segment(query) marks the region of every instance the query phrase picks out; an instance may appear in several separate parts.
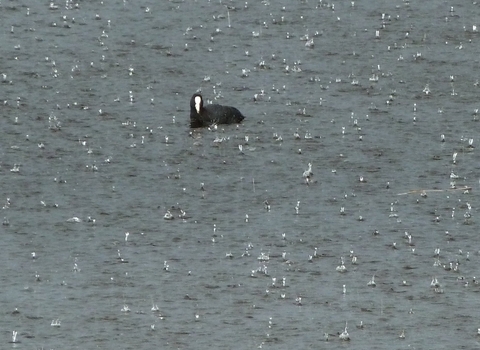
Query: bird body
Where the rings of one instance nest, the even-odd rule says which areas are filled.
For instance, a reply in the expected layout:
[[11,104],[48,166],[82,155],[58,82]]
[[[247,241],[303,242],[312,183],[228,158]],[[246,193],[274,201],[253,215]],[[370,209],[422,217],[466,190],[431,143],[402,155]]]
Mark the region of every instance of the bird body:
[[191,128],[205,127],[214,124],[236,124],[241,122],[245,118],[239,110],[234,107],[212,104],[204,106],[202,94],[196,93],[192,97],[190,103],[190,120]]

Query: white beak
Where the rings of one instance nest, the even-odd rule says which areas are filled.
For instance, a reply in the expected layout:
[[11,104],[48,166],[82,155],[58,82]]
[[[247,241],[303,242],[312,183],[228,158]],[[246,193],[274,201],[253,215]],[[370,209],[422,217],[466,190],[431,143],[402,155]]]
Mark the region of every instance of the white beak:
[[196,96],[195,99],[195,107],[198,114],[200,113],[201,104],[202,102],[202,98],[200,96]]

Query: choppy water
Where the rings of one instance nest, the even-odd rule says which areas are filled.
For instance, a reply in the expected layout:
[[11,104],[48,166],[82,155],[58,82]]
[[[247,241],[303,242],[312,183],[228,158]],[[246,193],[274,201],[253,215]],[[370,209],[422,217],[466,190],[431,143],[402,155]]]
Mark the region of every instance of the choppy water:
[[[3,312],[0,322],[2,348],[35,349],[153,349],[259,348],[286,349],[351,347],[357,349],[470,349],[478,347],[479,287],[473,282],[479,267],[477,212],[479,182],[478,131],[478,4],[464,1],[434,2],[383,1],[379,2],[265,1],[177,1],[33,2],[0,1],[1,151],[0,165],[2,214],[1,239],[2,263],[0,300]],[[189,132],[189,98],[199,88],[209,101],[238,107],[247,117],[244,124]],[[307,183],[302,175],[311,162],[313,175]],[[347,322],[350,341],[339,340]],[[168,209],[176,219],[163,220]],[[337,271],[343,257],[346,273]],[[376,288],[367,285],[375,275]],[[436,277],[439,287],[430,286]]]

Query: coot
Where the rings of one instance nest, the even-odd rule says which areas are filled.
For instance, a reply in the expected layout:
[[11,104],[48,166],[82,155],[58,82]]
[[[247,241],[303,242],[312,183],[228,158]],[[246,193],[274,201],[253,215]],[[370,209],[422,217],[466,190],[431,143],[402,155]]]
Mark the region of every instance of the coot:
[[195,93],[192,97],[190,103],[191,110],[190,117],[191,128],[196,128],[208,126],[214,124],[231,124],[240,123],[245,118],[237,108],[215,104],[203,106],[203,99],[201,94]]

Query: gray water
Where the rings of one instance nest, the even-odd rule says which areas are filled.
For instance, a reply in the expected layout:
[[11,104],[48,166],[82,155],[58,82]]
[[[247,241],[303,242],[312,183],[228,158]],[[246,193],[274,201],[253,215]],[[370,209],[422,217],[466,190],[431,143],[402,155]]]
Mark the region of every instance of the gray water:
[[[357,349],[470,349],[479,347],[479,287],[473,279],[480,274],[477,216],[479,204],[478,99],[479,5],[470,1],[351,1],[330,3],[323,1],[136,1],[32,2],[0,1],[1,151],[0,165],[2,218],[1,235],[1,347],[21,349],[254,349],[352,348]],[[199,89],[208,101],[238,107],[247,117],[243,124],[191,131],[189,127],[189,99]],[[338,339],[347,326],[350,342]],[[302,177],[311,162],[313,177]],[[346,272],[337,271],[343,257]],[[163,219],[168,210],[175,219]],[[374,275],[376,287],[367,285]]]

